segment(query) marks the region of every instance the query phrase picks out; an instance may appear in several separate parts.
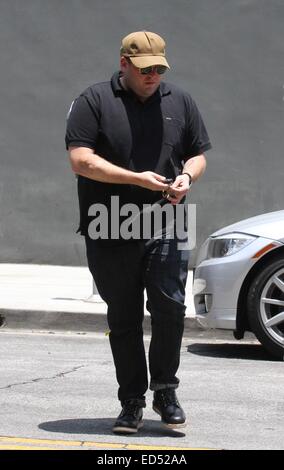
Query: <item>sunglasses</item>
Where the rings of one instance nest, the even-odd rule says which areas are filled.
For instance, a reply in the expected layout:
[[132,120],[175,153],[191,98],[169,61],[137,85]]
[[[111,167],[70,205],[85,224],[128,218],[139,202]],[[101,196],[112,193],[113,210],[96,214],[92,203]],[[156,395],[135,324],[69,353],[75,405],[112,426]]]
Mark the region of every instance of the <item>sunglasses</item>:
[[[155,71],[160,75],[164,74],[167,70],[167,67],[162,65],[153,65],[155,66],[151,66],[140,68],[136,67],[141,75],[145,75],[153,73]],[[126,58],[127,62],[132,65],[134,66],[131,61],[127,56]]]
[[160,75],[164,74],[167,70],[167,67],[162,65],[154,65],[156,66],[151,66],[140,68],[139,67],[139,72],[141,75],[145,75],[150,74],[156,71],[159,75]]

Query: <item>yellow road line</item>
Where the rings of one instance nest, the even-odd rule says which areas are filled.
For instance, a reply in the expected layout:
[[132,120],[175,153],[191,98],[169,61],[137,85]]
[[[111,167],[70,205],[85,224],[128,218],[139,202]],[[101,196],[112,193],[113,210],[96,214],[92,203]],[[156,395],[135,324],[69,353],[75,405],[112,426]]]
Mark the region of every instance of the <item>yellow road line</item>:
[[44,447],[44,446],[39,447],[33,446],[27,446],[13,445],[9,444],[11,445],[0,445],[0,450],[40,450],[64,450],[63,448],[59,449],[61,448]]
[[82,441],[75,441],[57,440],[45,439],[29,438],[1,436],[0,437],[0,441],[4,442],[3,441],[11,443],[16,443],[18,442],[32,444],[42,444],[62,445],[66,445],[67,442],[69,446],[80,446],[82,445]]
[[88,441],[84,441],[82,444],[83,447],[90,447],[103,448],[107,447],[110,449],[122,449],[126,448],[126,445],[124,444],[119,443],[117,444],[112,443],[96,442]]
[[87,441],[76,441],[44,439],[18,437],[0,436],[0,449],[23,450],[62,450],[62,448],[71,447],[77,447],[81,449],[92,448],[124,449],[127,450],[210,450],[212,449],[183,447],[159,446],[147,445],[114,443]]
[[203,449],[184,447],[173,447],[159,446],[155,446],[137,445],[128,445],[125,447],[129,450],[209,450],[207,449]]

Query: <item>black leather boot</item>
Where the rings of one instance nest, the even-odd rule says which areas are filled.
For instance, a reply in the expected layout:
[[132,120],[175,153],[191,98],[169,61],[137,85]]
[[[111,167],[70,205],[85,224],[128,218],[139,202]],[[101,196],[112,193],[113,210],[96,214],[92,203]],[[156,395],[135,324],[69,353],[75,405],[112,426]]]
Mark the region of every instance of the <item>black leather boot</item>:
[[186,426],[186,417],[184,412],[180,405],[176,396],[175,389],[170,388],[159,390],[154,392],[153,410],[161,416],[162,421],[165,425],[167,427],[172,429],[177,428],[181,428]]
[[142,416],[143,418],[143,408],[145,405],[142,406],[137,400],[133,399],[126,401],[123,405],[122,410],[115,423],[113,429],[114,433],[126,434],[130,434],[137,433],[138,429],[140,429],[143,425]]

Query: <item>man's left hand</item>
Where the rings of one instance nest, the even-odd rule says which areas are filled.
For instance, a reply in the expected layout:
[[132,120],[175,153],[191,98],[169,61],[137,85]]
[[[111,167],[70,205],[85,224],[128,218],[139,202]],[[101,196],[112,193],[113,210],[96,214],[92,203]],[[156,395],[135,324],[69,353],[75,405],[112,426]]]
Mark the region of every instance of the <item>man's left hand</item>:
[[166,198],[172,205],[174,205],[178,204],[185,195],[186,195],[190,188],[189,182],[189,178],[186,174],[184,175],[180,175],[176,177],[175,181],[171,184],[166,192],[167,195]]

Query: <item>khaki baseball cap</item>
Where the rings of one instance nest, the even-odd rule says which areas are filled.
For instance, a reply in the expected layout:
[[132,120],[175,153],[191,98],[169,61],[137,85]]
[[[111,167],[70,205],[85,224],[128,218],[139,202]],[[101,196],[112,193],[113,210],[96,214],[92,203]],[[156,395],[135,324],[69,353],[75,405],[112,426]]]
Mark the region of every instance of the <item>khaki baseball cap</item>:
[[157,65],[163,65],[169,68],[170,67],[165,57],[165,41],[156,33],[145,31],[139,31],[131,33],[122,39],[122,44],[120,50],[120,55],[127,57],[130,59],[134,66],[140,68]]

